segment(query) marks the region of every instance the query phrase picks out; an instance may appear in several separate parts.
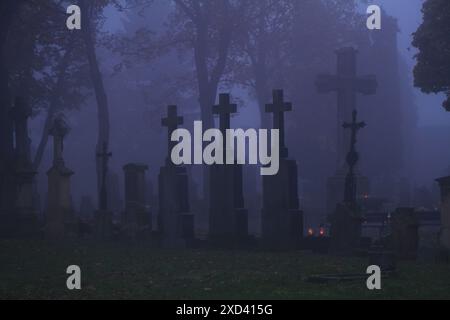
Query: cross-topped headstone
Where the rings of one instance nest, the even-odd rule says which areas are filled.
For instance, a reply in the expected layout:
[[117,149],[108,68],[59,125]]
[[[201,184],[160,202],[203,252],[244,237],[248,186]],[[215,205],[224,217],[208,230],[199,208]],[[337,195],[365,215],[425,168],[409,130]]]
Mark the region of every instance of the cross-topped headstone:
[[237,112],[237,105],[235,104],[231,104],[230,101],[230,95],[228,94],[220,94],[219,99],[219,104],[214,106],[213,109],[213,114],[215,114],[219,115],[220,129],[224,134],[227,129],[230,129],[231,121],[230,119],[232,114]]
[[319,75],[317,79],[316,84],[319,93],[337,92],[338,100],[338,131],[337,135],[338,139],[337,144],[337,170],[341,169],[345,164],[345,157],[347,150],[346,141],[348,141],[346,133],[339,128],[341,123],[350,117],[352,111],[356,109],[356,94],[371,95],[376,93],[377,86],[377,81],[375,75],[361,76],[357,76],[356,70],[357,62],[356,58],[357,50],[352,47],[346,47],[336,51],[337,57],[337,75]]
[[[167,117],[162,119],[162,126],[167,127],[168,129],[168,147],[169,153],[170,155],[170,150],[172,150],[175,144],[176,143],[172,141],[171,137],[173,132],[177,129],[179,125],[183,125],[184,121],[183,117],[179,116],[178,117],[177,106],[175,105],[170,105],[169,107],[168,105],[168,110]],[[167,161],[168,163],[172,163],[171,161]]]
[[102,148],[102,152],[98,153],[97,152],[97,157],[101,160],[102,166],[102,178],[100,191],[100,195],[99,204],[100,210],[105,211],[107,210],[107,193],[106,182],[108,171],[108,162],[111,157],[112,157],[112,153],[108,151],[108,144],[104,141]]
[[355,167],[359,159],[359,155],[356,150],[357,136],[358,131],[364,128],[367,125],[363,122],[357,122],[357,112],[355,109],[352,114],[352,123],[344,123],[343,126],[344,129],[350,129],[351,134],[350,141],[350,149],[347,155],[347,159],[346,159],[349,169],[348,173],[346,177],[344,199],[345,202],[349,204],[356,204],[356,190]]
[[287,112],[292,111],[292,103],[284,101],[284,94],[283,90],[273,90],[273,104],[266,104],[266,112],[274,114],[273,122],[274,120],[273,129],[278,129],[280,138],[279,144],[280,150],[280,158],[288,158],[288,150],[285,143],[285,124],[284,113]]

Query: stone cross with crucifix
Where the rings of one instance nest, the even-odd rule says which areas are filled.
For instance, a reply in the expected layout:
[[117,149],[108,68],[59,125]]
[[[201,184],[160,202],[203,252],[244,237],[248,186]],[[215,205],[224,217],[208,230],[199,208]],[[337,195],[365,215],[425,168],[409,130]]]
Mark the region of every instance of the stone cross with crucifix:
[[341,129],[340,125],[345,121],[350,118],[352,111],[356,109],[356,94],[371,95],[376,94],[377,86],[376,77],[372,75],[364,76],[357,76],[357,50],[352,47],[346,47],[336,51],[337,57],[337,75],[319,75],[316,81],[316,85],[319,93],[337,92],[338,117],[337,118],[338,125],[337,140],[337,171],[342,170],[345,166],[345,157],[348,151],[346,143],[348,140],[348,133]]
[[64,146],[64,137],[69,133],[69,128],[67,124],[62,116],[55,117],[55,119],[52,127],[49,132],[50,135],[53,136],[54,143],[54,147],[53,166],[64,166],[63,152]]
[[266,104],[266,113],[274,113],[273,122],[273,129],[278,129],[280,138],[279,144],[280,152],[280,158],[288,158],[288,150],[286,146],[285,139],[285,122],[284,113],[287,112],[292,111],[292,104],[284,101],[284,95],[283,90],[273,90],[273,104]]
[[344,202],[348,204],[352,205],[356,204],[356,188],[355,167],[359,160],[359,155],[356,150],[357,136],[358,131],[364,128],[367,125],[363,122],[357,122],[357,112],[355,109],[352,114],[352,123],[344,123],[343,126],[344,129],[350,129],[351,134],[350,139],[350,148],[346,159],[348,166],[348,172],[345,181]]
[[168,112],[167,117],[162,119],[162,126],[167,127],[168,131],[168,144],[169,156],[166,160],[167,165],[168,164],[173,164],[171,163],[173,162],[169,161],[170,153],[173,148],[175,144],[176,143],[172,141],[171,137],[173,132],[177,129],[179,125],[183,125],[184,121],[183,117],[179,116],[178,117],[177,106],[175,105],[171,105],[169,106],[168,107]]
[[[70,181],[71,177],[74,173],[69,169],[65,165],[63,157],[63,145],[65,136],[69,133],[69,127],[62,116],[57,116],[49,133],[53,136],[54,142],[54,156],[52,168],[47,172],[48,178],[48,206],[46,226],[45,228],[47,236],[52,238],[57,237],[57,238],[65,236],[67,231],[73,228],[74,223],[74,217],[72,208],[71,193],[71,185]],[[67,230],[66,226],[71,226]]]
[[102,172],[100,193],[99,202],[99,209],[102,211],[107,211],[107,187],[106,187],[108,171],[108,162],[111,157],[112,157],[112,153],[108,151],[108,144],[104,141],[102,148],[102,152],[98,153],[97,152],[97,157],[101,160],[102,166]]

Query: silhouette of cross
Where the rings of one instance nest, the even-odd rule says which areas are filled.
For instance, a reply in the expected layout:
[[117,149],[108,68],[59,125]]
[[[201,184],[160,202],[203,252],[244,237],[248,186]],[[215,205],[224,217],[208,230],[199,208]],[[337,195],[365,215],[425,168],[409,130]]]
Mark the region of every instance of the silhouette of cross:
[[162,119],[162,126],[167,127],[168,129],[168,142],[169,150],[171,150],[172,145],[173,147],[173,143],[171,140],[171,136],[173,132],[177,129],[179,125],[183,125],[184,121],[183,117],[179,116],[178,117],[177,106],[175,105],[170,105],[169,104],[168,109],[167,117]]
[[266,113],[274,113],[273,120],[273,128],[279,130],[280,142],[279,140],[280,148],[280,157],[284,158],[288,158],[288,150],[285,144],[285,124],[284,113],[287,112],[292,111],[292,104],[284,101],[284,94],[283,90],[273,90],[273,104],[266,104]]
[[237,112],[237,105],[235,104],[231,104],[230,101],[230,95],[228,94],[220,94],[219,97],[219,104],[214,106],[213,109],[213,114],[215,114],[219,115],[220,130],[221,130],[224,134],[227,129],[230,129],[231,123],[230,119],[232,114]]
[[[358,94],[367,95],[372,95],[376,93],[378,85],[375,75],[358,76],[357,71],[357,50],[352,47],[344,47],[336,51],[337,59],[337,72],[335,75],[323,74],[319,75],[316,81],[316,86],[319,93],[324,94],[332,92],[337,92],[337,122],[339,127],[343,121],[347,121],[350,116],[352,111],[356,109],[356,100]],[[348,135],[342,130],[338,130],[337,135],[337,169],[339,170],[345,166],[345,157],[348,151],[347,144]]]
[[356,203],[356,181],[354,171],[356,165],[359,160],[359,155],[356,150],[357,134],[359,130],[363,129],[367,125],[363,122],[357,122],[357,112],[355,109],[352,114],[352,122],[343,124],[344,129],[351,129],[351,134],[350,149],[347,155],[346,159],[349,169],[345,182],[344,201],[353,205]]

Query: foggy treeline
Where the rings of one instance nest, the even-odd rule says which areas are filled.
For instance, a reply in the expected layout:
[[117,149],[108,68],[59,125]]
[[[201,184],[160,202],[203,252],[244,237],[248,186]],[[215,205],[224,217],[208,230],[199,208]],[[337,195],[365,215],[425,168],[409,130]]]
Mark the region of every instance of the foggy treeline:
[[[6,55],[0,60],[0,97],[2,105],[17,95],[23,97],[33,107],[32,132],[32,159],[40,178],[39,189],[43,200],[46,192],[45,172],[50,166],[51,150],[47,132],[52,119],[59,113],[65,114],[72,129],[65,144],[66,163],[74,172],[74,203],[87,194],[97,200],[96,151],[105,142],[113,154],[111,168],[114,179],[122,180],[122,165],[131,162],[141,162],[150,165],[149,180],[155,185],[157,172],[166,157],[166,130],[160,126],[168,104],[177,104],[185,119],[185,126],[189,128],[194,120],[202,120],[206,128],[215,124],[211,110],[219,92],[230,92],[238,104],[239,115],[232,120],[234,126],[271,128],[270,116],[264,112],[264,105],[270,102],[272,89],[283,89],[295,108],[287,117],[287,142],[291,157],[298,161],[301,186],[301,204],[309,213],[324,212],[326,179],[335,171],[337,121],[336,94],[319,95],[314,84],[318,73],[336,73],[335,49],[352,44],[358,48],[358,75],[375,74],[379,83],[376,96],[358,97],[357,104],[361,118],[369,126],[362,132],[359,147],[362,156],[360,170],[371,179],[371,193],[379,197],[392,197],[398,193],[399,185],[412,183],[415,169],[411,160],[416,132],[416,112],[410,79],[411,75],[397,48],[398,25],[395,19],[383,12],[383,27],[381,31],[367,32],[365,11],[360,0],[148,0],[73,0],[82,8],[82,29],[70,31],[65,27],[67,1],[48,0],[3,1],[1,7],[1,25],[0,45]],[[257,182],[253,185],[247,183],[247,188],[256,188]]]

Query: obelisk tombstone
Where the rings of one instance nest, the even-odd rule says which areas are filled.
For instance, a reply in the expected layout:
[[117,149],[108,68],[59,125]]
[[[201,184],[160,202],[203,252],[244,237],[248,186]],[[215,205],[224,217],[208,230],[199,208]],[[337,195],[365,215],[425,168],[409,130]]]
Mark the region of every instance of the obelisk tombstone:
[[16,97],[15,106],[11,111],[11,115],[14,121],[16,147],[15,150],[15,168],[14,172],[17,185],[17,196],[15,206],[15,210],[16,220],[18,224],[18,232],[23,235],[30,235],[37,230],[37,213],[34,206],[35,192],[34,178],[36,173],[31,162],[30,151],[30,139],[28,135],[28,119],[31,115],[31,109],[25,101],[19,97]]
[[273,104],[266,104],[266,113],[273,113],[273,129],[279,130],[279,151],[280,155],[279,172],[275,175],[269,176],[263,176],[263,198],[262,221],[262,243],[264,248],[272,250],[290,250],[298,248],[303,235],[303,212],[299,209],[298,188],[298,170],[296,161],[288,158],[289,154],[285,141],[285,120],[284,116],[285,112],[292,111],[292,104],[284,101],[284,95],[283,90],[273,90]]
[[231,114],[237,113],[237,105],[230,103],[230,94],[220,94],[219,99],[219,104],[213,107],[213,113],[219,116],[219,120],[220,130],[223,136],[223,164],[215,164],[210,166],[209,221],[209,239],[212,246],[230,248],[240,246],[244,244],[248,236],[248,213],[244,206],[243,185],[243,177],[242,166],[237,164],[225,165],[227,150],[231,147],[227,143],[226,134],[226,130],[230,129],[231,121]]
[[[350,132],[342,129],[341,124],[351,118],[353,110],[356,110],[356,100],[357,94],[370,95],[375,94],[378,86],[375,76],[371,75],[363,76],[357,76],[357,50],[353,47],[344,47],[336,51],[337,57],[337,75],[319,75],[316,82],[318,92],[324,94],[332,92],[337,92],[337,147],[336,170],[335,175],[329,178],[327,184],[327,210],[329,214],[334,211],[337,205],[342,199],[344,195],[344,190],[342,187],[345,183],[346,162],[345,158],[349,151],[347,142],[350,137]],[[369,183],[368,179],[356,171],[356,180],[357,196],[369,195]]]
[[171,139],[173,133],[179,126],[183,124],[183,117],[178,116],[177,107],[173,105],[168,107],[168,114],[166,118],[162,119],[162,125],[168,128],[168,156],[166,159],[165,165],[161,167],[158,179],[159,183],[159,217],[158,222],[162,246],[168,248],[185,248],[191,244],[194,237],[194,215],[190,213],[189,194],[189,186],[187,170],[184,166],[175,165],[172,161],[170,155],[175,143]]
[[74,231],[74,218],[72,209],[71,184],[71,176],[75,173],[66,167],[63,156],[64,142],[64,137],[69,133],[69,128],[62,116],[58,116],[54,121],[52,128],[50,130],[50,135],[53,136],[53,165],[47,173],[48,177],[48,206],[46,218],[46,235],[50,238],[60,238],[66,236],[72,231]]

